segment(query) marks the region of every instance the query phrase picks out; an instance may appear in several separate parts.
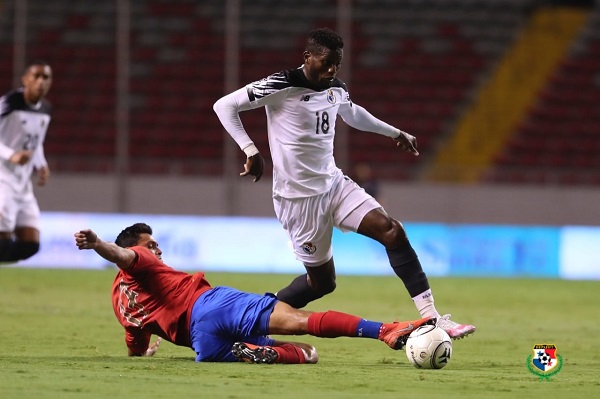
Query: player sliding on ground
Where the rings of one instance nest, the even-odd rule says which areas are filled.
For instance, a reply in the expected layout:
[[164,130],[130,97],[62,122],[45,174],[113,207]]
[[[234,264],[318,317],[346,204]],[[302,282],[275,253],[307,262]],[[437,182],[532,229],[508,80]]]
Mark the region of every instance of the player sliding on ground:
[[338,115],[351,127],[391,138],[399,148],[414,155],[418,155],[416,138],[409,134],[376,118],[362,107],[352,102],[345,83],[336,77],[342,65],[343,53],[343,40],[337,33],[326,27],[309,32],[303,56],[304,63],[298,68],[278,72],[226,95],[214,104],[214,109],[224,127],[248,157],[241,176],[252,175],[257,182],[263,174],[263,157],[245,130],[239,115],[243,111],[264,107],[267,115],[267,131],[273,166],[273,202],[276,215],[289,236],[297,259],[303,263],[306,271],[276,293],[278,299],[296,308],[302,308],[310,302],[333,292],[336,287],[336,275],[331,243],[333,228],[359,233],[377,241],[385,248],[391,267],[404,284],[421,317],[435,317],[439,325],[454,339],[461,338],[474,332],[476,327],[451,321],[449,314],[441,316],[435,307],[433,294],[427,277],[401,223],[387,214],[379,202],[344,174],[336,165],[334,158],[334,136]]
[[[75,233],[75,243],[80,250],[92,249],[103,258],[115,264],[119,269],[113,284],[112,299],[115,315],[125,330],[125,339],[129,356],[151,356],[155,354],[162,338],[177,345],[192,348],[196,353],[196,361],[222,362],[243,361],[251,363],[316,363],[318,359],[317,351],[311,344],[274,340],[268,334],[289,335],[310,335],[327,338],[342,337],[361,337],[381,340],[394,350],[402,349],[410,333],[418,326],[435,323],[436,319],[428,317],[407,322],[381,323],[334,311],[314,312],[296,309],[269,294],[261,295],[243,292],[224,286],[211,287],[202,272],[191,274],[175,270],[162,262],[162,253],[149,225],[138,223],[124,229],[118,236],[114,244],[103,241],[90,229]],[[152,334],[160,337],[155,343],[150,344]]]

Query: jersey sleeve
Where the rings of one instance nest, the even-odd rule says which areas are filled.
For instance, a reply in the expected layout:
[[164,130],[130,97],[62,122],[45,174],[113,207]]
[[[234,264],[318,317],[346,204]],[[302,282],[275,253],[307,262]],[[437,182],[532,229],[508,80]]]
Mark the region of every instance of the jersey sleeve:
[[138,276],[142,273],[146,272],[147,268],[161,261],[156,258],[156,257],[148,248],[141,246],[135,246],[133,247],[129,248],[135,252],[136,256],[130,266],[127,270],[127,273]]
[[[0,160],[9,160],[10,158],[15,152],[13,149],[5,145],[0,141]],[[0,132],[2,128],[2,121],[0,121]]]
[[372,132],[393,138],[397,138],[400,134],[400,130],[380,120],[367,111],[366,109],[354,103],[348,102],[340,106],[338,113],[348,125],[358,130]]
[[2,137],[7,133],[5,133],[7,121],[6,117],[11,111],[10,105],[7,100],[7,96],[2,96],[0,99],[0,160],[7,160],[14,154],[15,150],[9,147],[3,143],[6,137]]
[[245,87],[251,108],[256,108],[268,105],[275,105],[283,101],[287,97],[288,91],[286,89],[292,86],[285,71],[283,71],[271,75],[263,79],[250,83]]
[[48,165],[45,155],[43,144],[44,143],[40,143],[37,147],[33,155],[32,161],[33,165],[36,169],[41,169],[39,168],[47,167]]
[[150,342],[151,334],[142,330],[138,328],[129,328],[125,327],[125,340],[127,347],[132,354],[137,355],[143,355],[149,347]]
[[279,72],[261,80],[256,81],[245,86],[221,98],[214,104],[213,108],[226,131],[227,131],[245,153],[249,157],[259,152],[246,131],[240,118],[239,113],[245,111],[279,103],[284,100],[288,93],[285,89],[291,86],[289,81],[285,72]]
[[240,112],[252,109],[247,92],[245,88],[241,88],[221,98],[213,105],[213,109],[217,115],[221,123],[226,130],[236,142],[241,149],[245,151],[248,158],[258,152],[257,150],[253,153],[246,150],[255,146],[246,131],[239,116]]

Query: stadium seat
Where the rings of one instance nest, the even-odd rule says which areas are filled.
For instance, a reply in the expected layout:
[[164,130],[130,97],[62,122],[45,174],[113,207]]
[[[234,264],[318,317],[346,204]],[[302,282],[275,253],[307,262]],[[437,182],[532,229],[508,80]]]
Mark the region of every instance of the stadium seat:
[[516,127],[513,136],[492,168],[486,175],[486,181],[511,180],[510,175],[507,171],[507,165],[517,168],[538,168],[537,176],[527,175],[524,181],[531,184],[576,185],[590,185],[597,184],[598,156],[600,137],[600,114],[597,109],[600,98],[600,85],[598,81],[600,38],[600,7],[595,6],[585,27],[558,68],[549,79],[530,109],[523,122]]

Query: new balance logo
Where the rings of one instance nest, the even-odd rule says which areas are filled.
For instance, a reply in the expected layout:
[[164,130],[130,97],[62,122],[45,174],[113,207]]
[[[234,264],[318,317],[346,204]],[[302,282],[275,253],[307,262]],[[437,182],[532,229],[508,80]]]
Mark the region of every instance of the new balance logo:
[[306,96],[302,96],[300,100],[301,101],[308,102],[310,99],[310,95],[304,95]]

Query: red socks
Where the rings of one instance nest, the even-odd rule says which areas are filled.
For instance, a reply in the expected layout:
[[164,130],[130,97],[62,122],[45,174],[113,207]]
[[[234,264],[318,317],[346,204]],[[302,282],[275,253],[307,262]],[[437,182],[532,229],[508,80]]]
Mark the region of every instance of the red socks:
[[328,311],[326,312],[316,312],[310,315],[308,319],[308,333],[314,336],[328,338],[332,338],[344,336],[351,337],[357,336],[357,326],[362,319],[356,316],[334,311]]
[[[352,315],[334,311],[329,311],[325,312],[316,312],[311,314],[308,319],[308,325],[307,332],[311,335],[324,338],[347,337],[355,337],[360,336],[372,338],[377,338],[382,325],[381,323],[368,321]],[[277,363],[296,364],[306,363],[306,360],[302,349],[292,344],[283,344],[285,345],[271,347],[278,353]]]
[[301,348],[297,347],[292,344],[284,344],[280,346],[271,346],[278,354],[278,358],[276,363],[293,364],[303,364],[307,361]]

